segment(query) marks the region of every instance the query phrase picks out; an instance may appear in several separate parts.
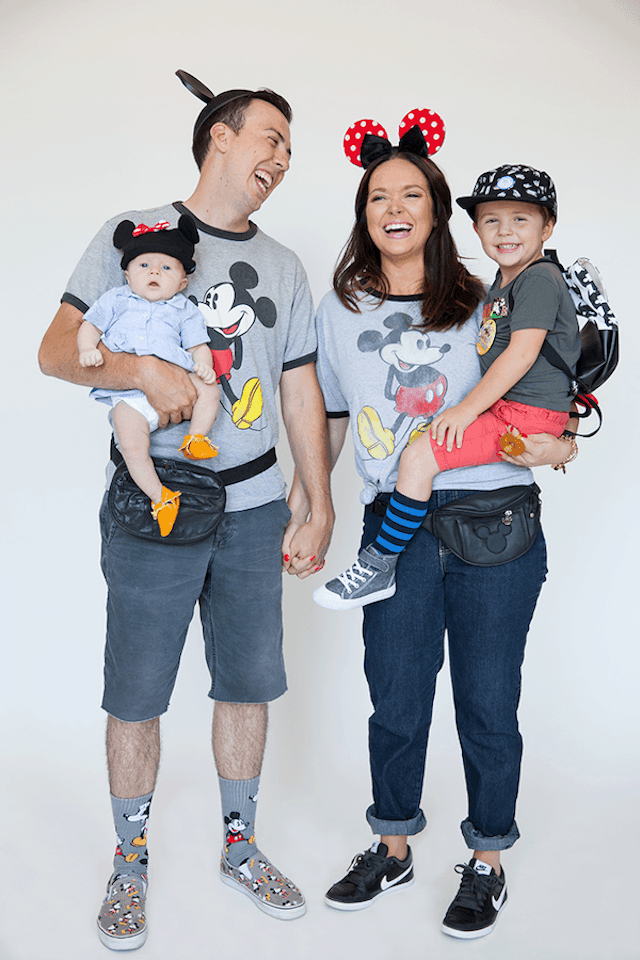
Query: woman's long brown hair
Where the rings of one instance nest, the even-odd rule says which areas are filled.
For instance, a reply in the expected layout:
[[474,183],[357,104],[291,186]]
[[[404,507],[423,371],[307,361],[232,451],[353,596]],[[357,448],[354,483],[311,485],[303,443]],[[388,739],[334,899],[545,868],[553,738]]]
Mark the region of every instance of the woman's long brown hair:
[[423,174],[427,182],[433,205],[434,226],[424,248],[424,289],[419,292],[422,298],[423,328],[444,331],[465,323],[484,296],[484,287],[480,279],[472,275],[461,262],[448,225],[452,210],[450,189],[442,172],[434,162],[394,148],[392,154],[379,159],[368,167],[360,183],[355,200],[356,220],[351,234],[335,270],[333,281],[334,290],[345,307],[353,312],[358,312],[358,304],[364,293],[373,289],[382,296],[382,303],[390,294],[388,282],[381,268],[379,251],[371,239],[366,223],[366,207],[371,176],[382,164],[397,156],[414,164]]

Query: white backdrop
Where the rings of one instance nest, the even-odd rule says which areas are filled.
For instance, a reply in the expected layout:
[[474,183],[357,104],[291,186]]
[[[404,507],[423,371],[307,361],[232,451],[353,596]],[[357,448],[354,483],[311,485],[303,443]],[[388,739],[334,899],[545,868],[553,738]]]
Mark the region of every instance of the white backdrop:
[[[414,843],[418,880],[412,890],[358,915],[341,915],[322,906],[322,893],[371,838],[363,816],[369,793],[366,745],[367,698],[357,612],[337,616],[312,605],[312,581],[285,583],[286,647],[291,692],[273,707],[258,827],[264,850],[302,885],[310,902],[308,916],[294,924],[277,924],[218,884],[219,805],[208,743],[210,707],[198,626],[191,629],[172,708],[164,724],[164,757],[150,830],[153,882],[146,958],[199,960],[227,952],[273,958],[421,958],[478,957],[633,960],[640,956],[637,898],[638,709],[637,542],[637,401],[630,357],[640,347],[633,280],[637,273],[640,9],[634,0],[460,0],[453,3],[326,0],[314,6],[288,0],[225,5],[207,0],[113,0],[108,4],[63,0],[5,0],[0,11],[4,150],[4,280],[2,564],[3,618],[1,853],[3,898],[0,953],[2,960],[77,960],[105,956],[92,927],[114,847],[102,747],[104,720],[100,708],[104,589],[98,567],[97,513],[109,436],[105,414],[82,388],[41,377],[35,354],[74,264],[103,220],[119,211],[187,197],[197,177],[188,146],[198,105],[172,74],[181,66],[213,88],[271,86],[294,104],[293,162],[284,184],[254,219],[302,256],[317,300],[328,288],[334,260],[349,232],[358,173],[342,156],[342,134],[357,117],[374,116],[394,137],[398,122],[411,107],[434,107],[449,130],[439,158],[455,196],[470,190],[478,173],[502,162],[523,162],[549,170],[559,191],[560,215],[554,239],[564,260],[587,254],[599,265],[623,328],[623,358],[614,380],[599,392],[607,423],[598,438],[584,441],[566,476],[540,469],[551,572],[530,633],[521,716],[527,748],[518,817],[522,839],[505,860],[512,895],[509,909],[489,941],[463,945],[440,936],[437,926],[458,882],[450,868],[467,854],[457,829],[467,810],[446,672],[441,677],[423,802],[430,822]],[[347,449],[336,475],[337,529],[328,567],[338,571],[350,560],[359,532],[358,486]],[[493,274],[462,210],[451,221],[461,250],[485,280]],[[286,445],[279,456],[290,474]]]

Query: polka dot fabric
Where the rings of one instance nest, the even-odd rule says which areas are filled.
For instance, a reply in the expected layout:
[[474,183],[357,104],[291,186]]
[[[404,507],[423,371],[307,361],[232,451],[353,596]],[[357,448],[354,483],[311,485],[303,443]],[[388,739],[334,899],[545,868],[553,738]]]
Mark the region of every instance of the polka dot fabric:
[[377,121],[367,118],[356,121],[353,125],[349,127],[344,137],[343,144],[343,148],[346,156],[353,164],[362,167],[360,156],[362,141],[366,133],[376,136],[387,138],[387,132]]
[[410,110],[402,120],[399,129],[399,137],[403,136],[413,126],[418,125],[428,145],[429,156],[433,156],[441,147],[444,141],[446,129],[443,120],[435,111],[425,108]]

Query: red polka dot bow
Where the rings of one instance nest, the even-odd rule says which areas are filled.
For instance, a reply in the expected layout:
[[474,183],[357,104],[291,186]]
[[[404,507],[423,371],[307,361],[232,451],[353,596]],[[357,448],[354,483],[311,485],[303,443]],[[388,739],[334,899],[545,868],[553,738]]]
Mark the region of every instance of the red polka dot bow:
[[[410,110],[400,123],[398,151],[413,153],[426,158],[436,153],[441,147],[445,137],[445,126],[443,120],[435,111],[425,108]],[[372,162],[380,157],[390,155],[394,148],[388,139],[386,131],[378,122],[370,119],[357,120],[346,132],[343,143],[345,154],[352,163],[366,169]]]
[[148,233],[155,232],[169,228],[170,226],[169,221],[162,221],[153,226],[148,226],[142,223],[137,226],[132,232],[132,236],[137,236]]

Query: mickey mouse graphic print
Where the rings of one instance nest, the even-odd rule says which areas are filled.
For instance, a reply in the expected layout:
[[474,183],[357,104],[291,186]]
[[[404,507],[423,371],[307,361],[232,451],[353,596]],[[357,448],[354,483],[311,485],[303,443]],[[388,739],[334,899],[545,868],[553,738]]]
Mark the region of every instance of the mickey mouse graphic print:
[[[422,323],[420,298],[391,296],[383,302],[373,294],[361,299],[358,313],[348,312],[332,290],[321,301],[317,317],[318,339],[318,377],[329,417],[350,416],[357,470],[365,483],[360,495],[361,503],[371,503],[379,493],[390,493],[396,485],[399,458],[408,441],[427,428],[437,412],[462,400],[478,382],[481,376],[477,343],[482,321],[481,306],[462,327],[442,332],[425,331],[417,328]],[[501,462],[481,466],[449,470],[436,476],[433,489],[494,489],[512,484],[534,482],[530,471]]]
[[[223,470],[254,460],[271,450],[277,443],[279,431],[276,395],[282,371],[316,361],[316,342],[313,305],[306,274],[296,254],[264,234],[254,223],[242,234],[215,229],[194,218],[200,238],[194,257],[197,264],[184,293],[204,316],[221,395],[221,409],[209,437],[220,450],[214,469]],[[173,227],[181,214],[190,212],[179,202],[148,210],[131,210],[108,221],[94,238],[68,282],[63,300],[85,311],[106,290],[123,284],[124,278],[112,240],[114,228],[123,219],[148,223],[168,221]],[[277,463],[256,477],[227,487],[227,511],[245,510],[285,497],[287,486]],[[175,459],[184,431],[184,424],[171,425],[151,435],[150,455]]]

